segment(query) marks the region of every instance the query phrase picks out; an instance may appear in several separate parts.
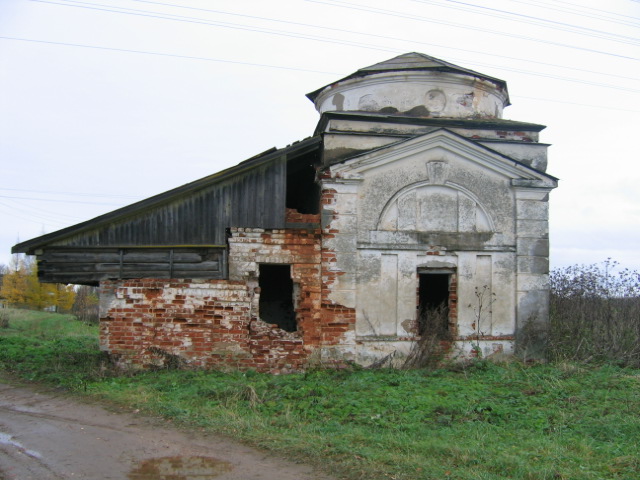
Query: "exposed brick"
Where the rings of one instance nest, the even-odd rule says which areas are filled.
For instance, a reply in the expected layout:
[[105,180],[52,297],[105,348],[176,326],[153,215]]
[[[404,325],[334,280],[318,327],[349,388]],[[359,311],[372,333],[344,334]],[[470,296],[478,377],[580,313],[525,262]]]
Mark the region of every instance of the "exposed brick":
[[[256,269],[259,262],[292,264],[292,277],[299,287],[300,294],[297,307],[298,332],[289,333],[261,321],[253,315],[259,292],[248,276],[243,280],[214,280],[193,282],[185,279],[155,279],[110,281],[101,283],[101,289],[115,297],[109,310],[101,321],[101,347],[111,353],[120,363],[140,366],[144,368],[163,365],[177,357],[188,367],[207,368],[230,367],[282,373],[303,370],[316,347],[342,343],[343,335],[355,326],[355,310],[327,301],[328,292],[340,273],[329,271],[327,265],[335,262],[335,253],[322,249],[320,227],[311,229],[281,229],[275,230],[231,228],[229,262],[242,262]],[[287,222],[314,224],[319,223],[319,215],[300,214],[295,211],[287,211]]]

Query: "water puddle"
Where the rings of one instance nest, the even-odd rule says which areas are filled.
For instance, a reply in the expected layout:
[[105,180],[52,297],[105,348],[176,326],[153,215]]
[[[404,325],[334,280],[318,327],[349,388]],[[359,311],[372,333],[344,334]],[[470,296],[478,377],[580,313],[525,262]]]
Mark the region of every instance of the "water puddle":
[[224,473],[231,471],[234,467],[228,462],[219,460],[211,457],[195,456],[186,457],[180,456],[173,456],[171,457],[165,457],[149,459],[140,462],[128,475],[129,480],[203,480],[212,479]]
[[32,450],[26,449],[22,444],[12,439],[14,438],[10,435],[0,432],[0,444],[1,444],[13,447],[22,452],[32,457],[37,459],[41,459],[43,457],[37,452]]

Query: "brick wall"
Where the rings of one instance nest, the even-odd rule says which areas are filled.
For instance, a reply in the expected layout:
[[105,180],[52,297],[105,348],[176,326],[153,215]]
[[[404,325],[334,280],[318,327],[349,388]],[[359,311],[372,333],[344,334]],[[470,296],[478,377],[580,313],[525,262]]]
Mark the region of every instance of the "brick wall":
[[[331,253],[322,250],[322,235],[319,227],[306,229],[271,229],[233,228],[229,240],[229,280],[139,279],[101,282],[101,345],[119,364],[148,367],[251,368],[261,371],[280,373],[302,370],[312,362],[340,362],[339,358],[322,359],[322,348],[342,343],[346,332],[353,330],[355,315],[353,310],[327,300],[327,292],[338,273],[324,266],[323,258]],[[295,310],[298,329],[294,332],[287,332],[260,319],[258,310],[260,291],[258,284],[259,267],[262,263],[291,265],[291,273],[297,295]],[[287,211],[287,222],[319,224],[319,215],[302,215],[294,211]]]
[[122,364],[163,367],[172,364],[176,366],[209,367],[232,362],[238,365],[249,357],[248,336],[251,302],[250,293],[244,284],[222,280],[199,281],[155,279],[105,281],[101,285],[101,298],[109,298],[107,312],[101,312],[100,331],[101,347],[111,353],[116,361]]

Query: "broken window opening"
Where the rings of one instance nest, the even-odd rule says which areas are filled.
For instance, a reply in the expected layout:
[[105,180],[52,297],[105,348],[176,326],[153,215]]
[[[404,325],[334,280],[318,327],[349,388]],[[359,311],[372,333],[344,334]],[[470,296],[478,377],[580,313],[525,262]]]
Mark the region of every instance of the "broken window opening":
[[310,159],[305,163],[299,163],[298,165],[288,164],[287,169],[286,200],[286,207],[294,209],[303,214],[315,214],[319,213],[320,196],[320,186],[315,182],[316,170]]
[[418,335],[428,334],[442,340],[450,339],[451,333],[449,327],[449,303],[451,274],[445,273],[419,273],[418,300]]
[[294,285],[291,276],[291,265],[259,264],[259,285],[260,289],[259,308],[259,316],[265,323],[275,324],[283,330],[290,332],[297,331],[297,325],[294,304]]

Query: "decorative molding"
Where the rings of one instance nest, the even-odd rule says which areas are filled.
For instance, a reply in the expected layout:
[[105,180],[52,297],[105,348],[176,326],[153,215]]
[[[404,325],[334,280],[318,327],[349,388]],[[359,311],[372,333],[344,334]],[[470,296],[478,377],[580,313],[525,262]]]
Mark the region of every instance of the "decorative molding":
[[549,192],[553,189],[548,187],[531,187],[527,188],[523,187],[514,188],[516,200],[527,200],[548,201]]
[[449,172],[449,166],[447,162],[443,160],[435,160],[426,162],[427,174],[430,183],[440,185],[444,185],[448,176]]
[[[471,199],[484,214],[489,222],[489,228],[491,232],[495,232],[496,230],[494,219],[492,217],[476,195],[464,187],[455,183],[447,181],[440,185],[432,183],[431,180],[425,180],[408,185],[396,192],[387,202],[378,218],[375,229],[382,230],[381,223],[389,210],[400,198],[413,190],[428,186],[449,188],[463,194],[464,195]],[[428,162],[432,164],[437,162]]]
[[[557,181],[549,176],[508,157],[494,152],[469,140],[460,137],[456,134],[447,130],[441,129],[406,141],[380,147],[371,152],[365,153],[343,163],[331,166],[332,174],[343,174],[347,172],[352,172],[362,174],[368,171],[418,153],[422,153],[439,148],[458,156],[505,177],[516,181],[514,186],[528,186],[526,181],[533,181],[537,186],[551,189],[557,187]],[[438,155],[442,159],[442,152]]]

